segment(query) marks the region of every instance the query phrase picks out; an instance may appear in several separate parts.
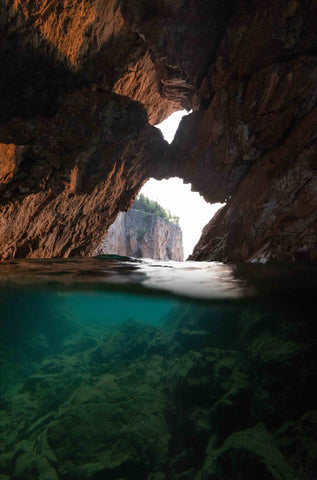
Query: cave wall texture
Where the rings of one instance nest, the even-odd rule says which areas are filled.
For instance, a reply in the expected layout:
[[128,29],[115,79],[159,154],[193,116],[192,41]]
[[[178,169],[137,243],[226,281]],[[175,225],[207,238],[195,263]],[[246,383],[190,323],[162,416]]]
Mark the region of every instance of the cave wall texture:
[[[0,258],[80,256],[92,254],[104,233],[120,211],[128,210],[145,181],[151,177],[159,179],[179,175],[210,202],[227,201],[225,205],[205,228],[202,236],[192,255],[192,259],[231,261],[262,259],[279,260],[317,260],[317,218],[316,101],[317,95],[316,38],[317,0],[174,0],[31,0],[0,0]],[[172,144],[168,145],[154,126],[180,107],[194,110],[183,120]]]

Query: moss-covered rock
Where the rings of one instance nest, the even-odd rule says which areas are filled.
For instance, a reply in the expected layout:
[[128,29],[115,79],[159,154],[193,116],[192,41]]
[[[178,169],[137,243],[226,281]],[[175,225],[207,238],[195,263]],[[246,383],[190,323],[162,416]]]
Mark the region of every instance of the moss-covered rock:
[[5,480],[131,480],[233,480],[255,478],[262,480],[315,480],[317,443],[316,432],[317,424],[315,406],[316,360],[314,354],[314,336],[305,337],[305,321],[296,326],[286,315],[269,315],[259,307],[248,309],[233,307],[215,319],[221,309],[220,305],[204,308],[194,304],[171,311],[169,328],[150,326],[131,320],[119,325],[75,328],[70,336],[68,329],[54,354],[46,357],[22,383],[15,383],[13,390],[3,390],[0,402],[0,471]]
[[195,478],[195,480],[216,480],[220,479],[233,480],[241,478],[249,479],[254,478],[265,480],[295,480],[296,477],[292,468],[274,444],[273,438],[261,423],[256,426],[243,431],[235,432],[226,439],[222,447],[211,451],[208,455],[201,470]]

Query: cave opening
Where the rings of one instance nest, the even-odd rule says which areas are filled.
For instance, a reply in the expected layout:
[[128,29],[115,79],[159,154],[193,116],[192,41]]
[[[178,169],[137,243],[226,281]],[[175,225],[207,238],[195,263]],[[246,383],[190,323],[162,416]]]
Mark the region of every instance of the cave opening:
[[[208,203],[198,192],[192,192],[190,183],[184,183],[182,179],[178,177],[173,177],[168,179],[158,180],[151,178],[143,187],[140,192],[151,200],[157,201],[163,208],[171,212],[171,214],[179,218],[179,226],[182,228],[184,252],[184,259],[188,258],[199,239],[204,227],[223,204],[219,203],[213,204]],[[173,113],[165,120],[161,123],[154,126],[160,129],[165,139],[168,143],[172,142],[182,118],[190,113],[185,110],[181,110]]]
[[161,131],[165,140],[170,144],[173,140],[175,135],[182,118],[187,115],[191,113],[191,111],[187,112],[186,110],[181,110],[173,113],[166,119],[162,122],[160,124],[156,124],[155,127],[159,128]]
[[184,259],[188,258],[199,239],[203,228],[210,220],[216,212],[223,204],[212,204],[207,203],[199,193],[191,191],[191,184],[185,184],[181,178],[173,177],[174,178],[160,180],[150,179],[143,187],[140,192],[150,199],[158,202],[165,209],[170,211],[172,215],[179,217],[179,226],[181,227],[183,235]]

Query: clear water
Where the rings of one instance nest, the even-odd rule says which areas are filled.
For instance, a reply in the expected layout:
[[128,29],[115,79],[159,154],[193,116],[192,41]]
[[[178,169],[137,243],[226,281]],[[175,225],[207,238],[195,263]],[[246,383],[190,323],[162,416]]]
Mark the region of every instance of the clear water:
[[[90,259],[50,260],[21,260],[0,263],[0,479],[86,479],[143,480],[255,478],[290,478],[315,478],[312,433],[317,405],[313,385],[316,379],[316,306],[317,268],[304,265],[224,265],[219,263],[163,262],[107,256]],[[258,451],[260,442],[266,442],[265,453]],[[242,442],[247,434],[251,439],[246,447]],[[227,454],[227,443],[235,454]],[[242,450],[245,461],[240,463]]]

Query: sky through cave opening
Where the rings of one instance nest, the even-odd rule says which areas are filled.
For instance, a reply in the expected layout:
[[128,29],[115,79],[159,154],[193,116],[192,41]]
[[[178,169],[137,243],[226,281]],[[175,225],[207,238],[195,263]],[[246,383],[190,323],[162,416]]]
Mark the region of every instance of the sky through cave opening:
[[[200,238],[203,227],[207,224],[222,204],[218,203],[209,205],[199,193],[191,191],[191,184],[184,184],[181,178],[174,177],[167,180],[160,180],[150,179],[143,187],[141,191],[145,196],[157,202],[174,215],[178,216],[180,220],[179,223],[183,233],[184,256],[185,260],[192,252],[194,247]],[[174,137],[182,117],[187,114],[186,110],[182,110],[174,113],[163,122],[155,126],[162,131],[165,140],[171,143]]]

